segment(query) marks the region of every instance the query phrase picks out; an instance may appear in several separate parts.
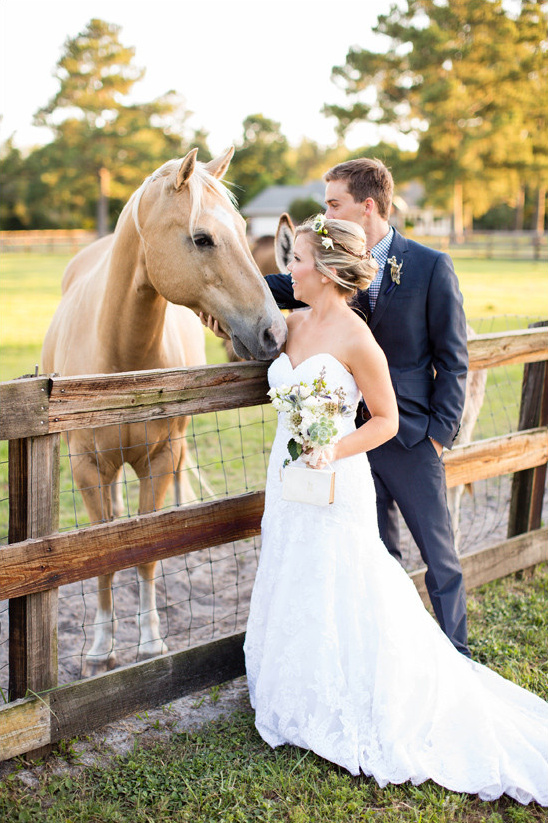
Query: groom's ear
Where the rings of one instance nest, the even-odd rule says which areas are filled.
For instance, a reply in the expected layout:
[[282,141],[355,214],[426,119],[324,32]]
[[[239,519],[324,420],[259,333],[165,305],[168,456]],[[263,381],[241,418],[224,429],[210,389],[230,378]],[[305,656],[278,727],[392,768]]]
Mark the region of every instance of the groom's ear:
[[291,260],[293,255],[294,237],[295,229],[290,217],[287,213],[283,213],[280,218],[275,238],[275,253],[276,263],[281,273],[288,273],[287,267]]

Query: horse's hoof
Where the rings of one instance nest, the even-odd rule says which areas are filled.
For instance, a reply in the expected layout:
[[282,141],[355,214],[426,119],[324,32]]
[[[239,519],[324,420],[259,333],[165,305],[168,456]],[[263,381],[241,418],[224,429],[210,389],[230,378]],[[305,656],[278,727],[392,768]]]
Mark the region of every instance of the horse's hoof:
[[166,643],[162,640],[157,640],[144,643],[139,647],[138,654],[138,661],[148,660],[162,655],[167,653],[169,649]]
[[116,656],[113,654],[101,659],[95,657],[86,659],[83,664],[82,671],[82,677],[91,677],[102,674],[112,670],[116,667]]

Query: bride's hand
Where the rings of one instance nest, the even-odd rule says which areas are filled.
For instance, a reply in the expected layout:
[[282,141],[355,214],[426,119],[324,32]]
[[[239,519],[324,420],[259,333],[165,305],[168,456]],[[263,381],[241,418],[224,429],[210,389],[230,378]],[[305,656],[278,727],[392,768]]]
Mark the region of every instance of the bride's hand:
[[213,332],[215,336],[221,339],[229,340],[230,336],[219,327],[217,320],[210,315],[209,314],[206,321],[204,314],[200,310],[199,317],[203,325],[208,328]]
[[302,451],[301,458],[309,468],[322,469],[334,461],[334,447],[331,446],[325,449],[318,450]]

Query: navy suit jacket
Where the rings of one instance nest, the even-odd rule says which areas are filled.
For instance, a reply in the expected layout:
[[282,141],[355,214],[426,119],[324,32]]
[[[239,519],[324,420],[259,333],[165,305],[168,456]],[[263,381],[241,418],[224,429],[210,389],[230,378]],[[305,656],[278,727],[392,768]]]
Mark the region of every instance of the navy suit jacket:
[[[451,259],[448,255],[407,239],[395,231],[388,257],[396,257],[397,263],[402,263],[399,286],[392,282],[389,262],[385,266],[380,292],[375,308],[371,313],[367,291],[359,292],[352,306],[368,323],[374,336],[386,355],[399,408],[400,424],[397,439],[409,449],[428,435],[450,449],[457,434],[464,403],[466,377],[468,368],[467,335],[462,296]],[[296,308],[305,305],[294,300],[290,275],[276,274],[265,277],[280,308]]]

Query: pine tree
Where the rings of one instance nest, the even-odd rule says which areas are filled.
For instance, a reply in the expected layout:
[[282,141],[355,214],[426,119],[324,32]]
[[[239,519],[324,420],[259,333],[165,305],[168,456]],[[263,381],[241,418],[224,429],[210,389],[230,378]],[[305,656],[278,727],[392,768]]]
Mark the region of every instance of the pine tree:
[[430,195],[453,205],[455,235],[462,236],[465,214],[482,214],[496,197],[516,195],[523,172],[541,164],[546,130],[539,129],[546,103],[539,99],[546,63],[546,26],[545,3],[525,1],[517,18],[511,16],[500,0],[407,0],[405,7],[393,6],[388,14],[379,16],[374,32],[383,37],[387,48],[382,53],[355,48],[349,51],[344,66],[333,68],[334,78],[340,81],[353,102],[347,107],[326,106],[325,112],[338,118],[341,135],[360,119],[396,127],[401,133],[413,136],[417,140],[416,172],[424,181]]
[[[171,91],[147,104],[128,104],[127,99],[134,86],[144,75],[144,70],[133,65],[135,50],[120,43],[121,27],[93,18],[76,37],[67,39],[56,69],[59,89],[47,105],[35,114],[35,124],[49,126],[55,134],[54,141],[40,151],[52,190],[52,209],[62,224],[71,222],[71,215],[79,215],[79,223],[96,222],[99,235],[106,234],[109,222],[108,203],[111,213],[118,211],[131,193],[151,171],[167,160],[185,153],[191,142],[204,149],[200,159],[209,159],[205,136],[200,133],[185,139],[188,115],[180,96]],[[96,219],[86,211],[90,201],[96,203]]]

